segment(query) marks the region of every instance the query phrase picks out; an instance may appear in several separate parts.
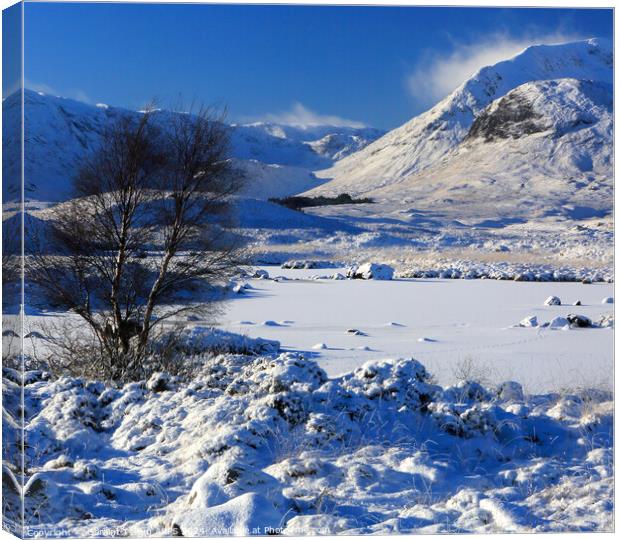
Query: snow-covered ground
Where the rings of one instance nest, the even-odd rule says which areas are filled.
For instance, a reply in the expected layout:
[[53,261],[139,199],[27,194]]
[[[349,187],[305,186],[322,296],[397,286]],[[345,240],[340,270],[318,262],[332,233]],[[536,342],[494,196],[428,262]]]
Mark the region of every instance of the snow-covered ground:
[[[463,377],[494,384],[510,379],[519,381],[527,392],[538,393],[580,388],[612,389],[614,304],[601,302],[606,298],[613,298],[615,288],[609,283],[527,282],[487,279],[397,279],[386,281],[344,279],[347,268],[285,269],[275,266],[256,267],[267,273],[271,279],[239,279],[238,287],[230,286],[230,296],[217,323],[219,329],[253,338],[263,338],[279,341],[282,350],[299,353],[314,359],[331,378],[352,371],[368,360],[413,357],[423,362],[440,384],[453,384]],[[27,316],[26,333],[30,336],[26,341],[27,352],[41,356],[48,346],[43,338],[50,330],[50,322],[58,317],[74,319],[76,328],[81,324],[78,316],[35,311]],[[602,321],[602,327],[567,328],[561,319],[572,314],[586,316],[595,325]],[[173,322],[189,329],[212,324],[209,320],[191,316]],[[559,297],[562,305],[543,305],[549,296]],[[529,317],[536,317],[535,326],[525,327],[519,324]],[[195,350],[205,349],[201,340],[192,346]]]
[[[613,364],[613,284],[457,279],[345,280],[346,269],[323,263],[324,268],[290,269],[268,266],[228,287],[230,299],[219,329],[211,331],[195,316],[180,321],[183,349],[196,367],[190,383],[164,374],[120,387],[69,377],[55,379],[35,370],[24,375],[28,480],[26,489],[28,533],[80,536],[126,535],[353,534],[423,532],[506,532],[611,530],[613,522],[612,380]],[[18,431],[9,429],[20,413],[20,374],[4,369],[5,442],[10,445]],[[30,354],[46,347],[43,322],[66,314],[30,311],[26,321]],[[10,488],[11,466],[7,462],[6,517],[17,515],[17,488]],[[588,317],[594,328],[567,326],[569,313]]]
[[[467,381],[450,387],[437,386],[421,363],[412,359],[366,362],[352,373],[331,380],[315,361],[294,352],[271,357],[228,355],[196,357],[200,367],[188,383],[158,373],[146,381],[118,388],[68,377],[50,381],[44,372],[30,371],[24,377],[27,452],[25,458],[30,477],[26,487],[27,535],[85,536],[170,535],[198,536],[260,534],[299,534],[453,532],[611,531],[613,526],[612,394],[596,390],[526,395],[515,381],[486,387]],[[3,374],[5,426],[20,414],[20,374],[6,368]],[[18,517],[17,489],[7,464],[5,470],[5,519]],[[5,444],[11,444],[17,431],[5,430]]]
[[[473,376],[496,383],[509,379],[517,380],[530,392],[556,391],[563,388],[587,387],[612,388],[613,334],[610,328],[597,328],[558,330],[546,327],[524,328],[515,326],[528,315],[536,316],[540,325],[559,316],[582,313],[594,321],[613,312],[613,305],[601,303],[602,299],[613,295],[612,284],[536,283],[490,280],[463,280],[421,279],[382,281],[311,279],[315,277],[346,273],[344,269],[287,270],[276,267],[261,267],[273,277],[284,276],[286,280],[250,280],[252,288],[230,302],[221,324],[226,329],[251,336],[278,339],[285,350],[309,352],[331,377],[356,369],[363,361],[411,356],[423,362],[441,384],[453,384],[466,365]],[[544,300],[551,295],[559,296],[562,306],[544,306]],[[313,348],[322,342],[327,348]],[[360,330],[359,336],[347,330]],[[579,299],[581,306],[572,306]]]

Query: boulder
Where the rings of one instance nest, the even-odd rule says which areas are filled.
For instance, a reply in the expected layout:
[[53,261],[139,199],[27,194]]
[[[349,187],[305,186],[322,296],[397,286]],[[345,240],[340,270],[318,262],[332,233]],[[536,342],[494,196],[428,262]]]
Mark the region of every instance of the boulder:
[[613,297],[606,297],[602,299],[601,303],[604,304],[613,304],[614,302],[614,301]]
[[537,316],[528,316],[520,321],[519,326],[522,327],[537,327],[538,323]]
[[549,327],[553,329],[562,329],[569,328],[570,324],[570,323],[567,318],[559,316],[560,317],[556,317],[549,323]]
[[365,336],[368,335],[364,332],[358,329],[352,328],[350,328],[346,330],[346,333],[359,336]]
[[559,297],[555,296],[551,295],[553,296],[550,296],[545,300],[544,305],[551,306],[557,306],[561,305],[561,301]]
[[392,280],[394,275],[394,269],[390,266],[384,264],[372,263],[365,263],[363,265],[349,269],[348,273],[348,277],[354,279],[363,279],[367,280],[371,279],[378,280]]
[[592,320],[587,317],[583,315],[572,314],[567,315],[567,319],[572,327],[584,328],[588,328],[592,327]]
[[259,279],[269,279],[269,274],[266,270],[260,269],[256,269],[252,276],[253,277]]

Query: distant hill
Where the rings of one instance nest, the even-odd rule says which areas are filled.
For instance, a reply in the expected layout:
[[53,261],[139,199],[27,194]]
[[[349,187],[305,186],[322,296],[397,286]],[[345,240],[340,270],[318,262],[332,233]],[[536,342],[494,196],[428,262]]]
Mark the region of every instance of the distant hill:
[[[71,183],[82,159],[96,148],[104,128],[122,115],[137,115],[141,113],[104,105],[95,106],[72,100],[25,90],[25,187],[26,197],[34,200],[55,202],[64,200],[69,196]],[[260,186],[255,195],[267,197],[291,195],[319,184],[318,180],[298,184],[298,177],[313,178],[310,171],[331,166],[335,161],[361,148],[385,132],[371,128],[355,128],[339,126],[292,126],[270,123],[230,125],[232,156],[241,169],[250,174],[257,171]],[[3,116],[5,157],[3,161],[4,189],[5,201],[17,199],[21,163],[19,157],[19,131],[12,130],[10,126],[19,126],[21,94],[17,93],[3,100]],[[292,168],[290,190],[285,187],[287,179],[283,171]],[[274,183],[274,192],[270,191],[269,183]],[[169,113],[162,111],[161,116]]]

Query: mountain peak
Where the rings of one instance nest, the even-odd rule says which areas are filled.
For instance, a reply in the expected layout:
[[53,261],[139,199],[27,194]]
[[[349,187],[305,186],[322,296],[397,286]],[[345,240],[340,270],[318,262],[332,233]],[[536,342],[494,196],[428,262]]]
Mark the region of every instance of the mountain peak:
[[406,176],[430,167],[459,145],[467,135],[475,119],[489,104],[525,83],[536,81],[568,78],[578,80],[597,81],[609,84],[613,83],[613,57],[610,44],[606,39],[593,38],[587,40],[551,45],[533,45],[511,58],[480,69],[452,93],[429,110],[388,133],[363,149],[339,161],[330,169],[316,173],[320,177],[333,179],[314,191],[324,193],[348,192],[358,195],[399,181]]

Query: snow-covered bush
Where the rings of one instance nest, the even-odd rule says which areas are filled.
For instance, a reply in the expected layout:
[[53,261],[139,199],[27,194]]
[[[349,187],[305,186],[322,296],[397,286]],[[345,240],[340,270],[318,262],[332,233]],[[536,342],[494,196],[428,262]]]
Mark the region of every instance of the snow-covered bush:
[[499,385],[497,389],[497,396],[500,400],[507,401],[523,401],[524,397],[522,386],[518,382],[512,381],[506,381]]
[[371,400],[379,399],[394,402],[398,408],[405,407],[411,410],[420,409],[432,399],[433,395],[440,390],[438,386],[432,384],[429,375],[423,365],[412,359],[392,361],[368,361],[351,374],[344,377],[342,383],[342,388],[345,392],[355,395],[361,395]]
[[[343,377],[329,379],[316,362],[293,352],[271,357],[225,354],[204,356],[189,382],[160,373],[120,388],[74,378],[50,379],[30,375],[24,388],[25,406],[31,420],[26,428],[27,458],[34,504],[25,508],[39,529],[57,527],[61,518],[76,534],[97,523],[113,524],[117,519],[128,519],[137,527],[148,527],[152,534],[270,534],[308,522],[329,524],[334,530],[359,531],[359,516],[380,508],[382,527],[389,527],[394,518],[406,523],[418,513],[431,516],[433,522],[464,520],[485,497],[505,496],[507,486],[516,486],[509,496],[533,512],[546,506],[528,502],[518,491],[530,483],[549,490],[561,482],[599,482],[604,497],[614,489],[604,451],[611,449],[613,406],[611,395],[603,392],[571,395],[525,396],[519,384],[510,381],[490,390],[471,380],[444,389],[434,383],[423,365],[413,359],[371,361]],[[5,378],[7,415],[19,412],[20,399],[11,400],[11,388],[19,385]],[[469,489],[474,496],[449,503],[462,488]],[[308,520],[308,516],[333,516],[337,508],[340,518]],[[557,462],[553,478],[544,469]],[[446,497],[434,497],[435,490]]]
[[177,337],[178,348],[187,354],[200,354],[208,352],[215,353],[248,354],[269,354],[278,352],[280,345],[279,341],[260,338],[252,338],[248,336],[238,334],[211,327],[195,326],[183,330]]

